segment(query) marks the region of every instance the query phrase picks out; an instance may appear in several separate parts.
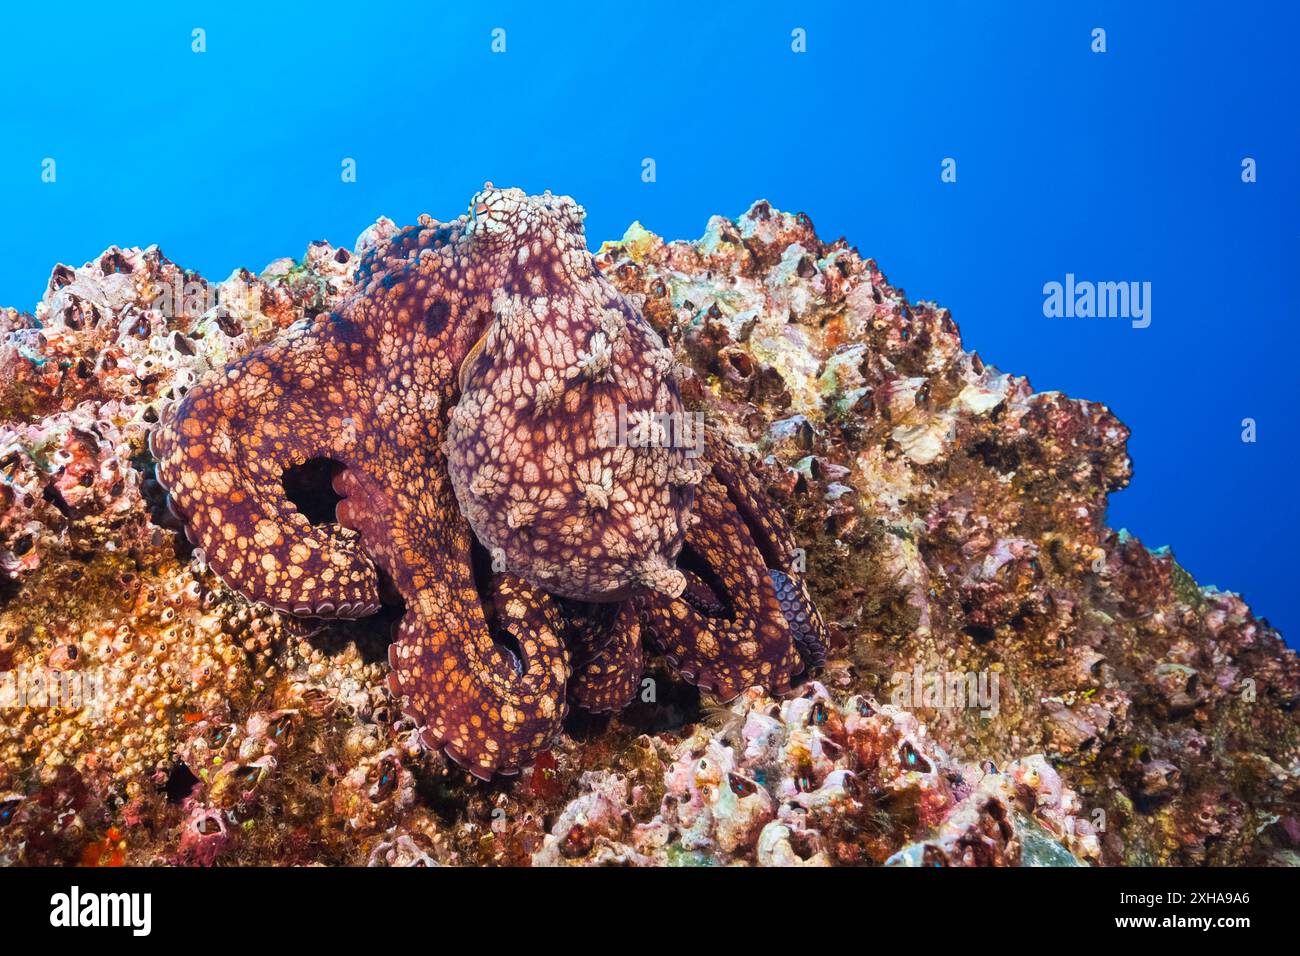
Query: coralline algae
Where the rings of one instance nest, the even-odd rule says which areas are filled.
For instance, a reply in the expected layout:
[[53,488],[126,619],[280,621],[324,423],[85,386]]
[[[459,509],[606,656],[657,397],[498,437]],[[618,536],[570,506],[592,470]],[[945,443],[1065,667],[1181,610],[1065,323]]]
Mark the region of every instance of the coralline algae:
[[[359,254],[398,230],[383,219],[360,236],[356,254],[315,242],[305,256],[212,284],[151,249],[112,249],[79,269],[58,265],[34,314],[0,311],[0,863],[676,864],[1291,864],[1300,840],[1300,663],[1237,596],[1198,586],[1171,555],[1104,527],[1106,495],[1128,483],[1127,430],[1103,405],[1034,390],[965,350],[947,310],[910,301],[844,241],[822,243],[808,220],[758,203],[736,220],[714,217],[700,241],[667,243],[636,225],[596,261],[686,366],[682,399],[736,445],[761,458],[763,483],[787,513],[832,640],[821,672],[784,701],[750,690],[725,708],[683,684],[651,653],[636,702],[618,716],[571,716],[559,741],[514,783],[484,786],[422,747],[385,690],[388,620],[303,624],[223,589],[162,507],[146,439],[162,412],[199,380],[301,320],[331,310],[353,286]],[[958,692],[997,686],[996,707]]]

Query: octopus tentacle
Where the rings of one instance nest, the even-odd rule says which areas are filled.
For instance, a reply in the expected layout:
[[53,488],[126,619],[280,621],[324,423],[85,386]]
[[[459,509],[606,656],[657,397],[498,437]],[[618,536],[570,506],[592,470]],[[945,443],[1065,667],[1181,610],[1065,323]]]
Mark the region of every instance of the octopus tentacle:
[[778,569],[769,569],[769,575],[799,654],[808,669],[815,670],[824,666],[826,661],[826,633],[824,624],[812,601],[802,576],[792,575]]
[[[403,710],[421,726],[420,742],[431,749],[442,748],[450,758],[480,779],[489,780],[494,773],[513,774],[532,762],[559,729],[565,713],[564,690],[570,671],[561,618],[553,598],[518,578],[503,574],[486,587],[488,608],[475,585],[470,529],[452,503],[450,488],[435,479],[443,508],[428,512],[437,518],[407,515],[398,520],[412,530],[408,536],[389,528],[389,539],[405,542],[404,566],[393,577],[407,604],[407,613],[399,624],[397,639],[389,648],[390,690],[403,700]],[[495,639],[489,621],[497,626]]]
[[[169,491],[169,504],[185,524],[188,537],[202,544],[210,567],[230,586],[252,599],[301,616],[354,617],[374,612],[379,604],[375,566],[361,549],[357,534],[336,525],[313,526],[288,498],[283,485],[284,470],[316,457],[346,458],[350,431],[345,415],[314,390],[326,372],[308,336],[298,335],[259,349],[227,368],[224,379],[195,386],[173,413],[150,434],[150,448],[157,462],[157,479]],[[347,398],[339,389],[340,405]]]
[[638,690],[643,670],[643,654],[638,613],[632,601],[625,601],[618,604],[579,604],[575,602],[568,605],[569,642],[573,657],[574,675],[568,684],[568,699],[571,705],[596,713],[620,710],[633,700]]
[[720,438],[710,437],[710,445],[713,476],[725,486],[730,500],[746,522],[768,568],[775,592],[801,657],[808,668],[815,669],[825,665],[827,636],[826,627],[807,589],[805,573],[805,555],[797,548],[781,509],[772,502],[748,462],[740,452]]
[[808,598],[795,568],[796,553],[788,531],[775,508],[761,497],[761,490],[747,463],[723,441],[710,434],[707,453],[713,467],[697,488],[695,516],[678,564],[687,576],[687,588],[676,601],[652,594],[640,599],[647,634],[684,676],[726,701],[756,683],[780,694],[789,688],[791,677],[805,669],[796,642],[812,647],[822,646],[824,626]]

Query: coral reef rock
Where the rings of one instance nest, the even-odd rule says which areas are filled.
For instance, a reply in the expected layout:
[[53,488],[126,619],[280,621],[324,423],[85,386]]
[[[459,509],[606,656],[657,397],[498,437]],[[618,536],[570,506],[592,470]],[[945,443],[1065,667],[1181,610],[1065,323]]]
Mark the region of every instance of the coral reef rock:
[[[302,257],[212,283],[150,249],[112,249],[78,269],[59,264],[33,314],[0,309],[0,864],[741,865],[957,865],[1294,864],[1300,861],[1300,662],[1238,596],[1198,585],[1172,555],[1105,526],[1106,496],[1128,483],[1127,430],[1102,404],[1039,392],[966,350],[947,310],[911,301],[845,241],[822,242],[808,219],[757,203],[735,221],[715,216],[698,242],[666,242],[637,225],[594,257],[600,270],[643,314],[682,366],[681,401],[757,462],[766,493],[784,510],[799,547],[797,559],[830,633],[817,674],[781,699],[750,689],[726,706],[681,680],[651,651],[633,705],[614,715],[570,714],[557,741],[517,778],[484,785],[425,747],[386,689],[392,611],[361,620],[303,621],[250,602],[222,584],[165,509],[147,439],[163,412],[203,378],[300,322],[334,310],[354,286],[359,257],[399,232],[383,218],[359,237],[356,253],[317,242]],[[298,488],[299,508],[320,507]]]

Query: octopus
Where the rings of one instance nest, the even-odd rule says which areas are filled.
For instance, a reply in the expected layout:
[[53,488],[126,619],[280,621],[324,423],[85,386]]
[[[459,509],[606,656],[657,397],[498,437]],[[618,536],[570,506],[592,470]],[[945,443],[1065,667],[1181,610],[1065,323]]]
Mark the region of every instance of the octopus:
[[[402,608],[389,649],[389,689],[418,729],[418,739],[484,780],[521,771],[557,736],[570,705],[598,713],[624,708],[640,689],[645,648],[655,648],[686,679],[726,701],[754,684],[779,694],[824,661],[825,628],[808,594],[790,532],[744,455],[683,410],[674,358],[637,307],[603,276],[586,246],[582,207],[568,198],[485,185],[465,214],[447,223],[428,218],[378,241],[362,257],[355,286],[337,310],[298,324],[195,386],[169,408],[149,437],[158,479],[201,560],[232,590],[297,618],[348,620],[375,614],[387,603]],[[312,467],[324,469],[338,498],[332,520],[304,513],[288,492],[290,477]]]

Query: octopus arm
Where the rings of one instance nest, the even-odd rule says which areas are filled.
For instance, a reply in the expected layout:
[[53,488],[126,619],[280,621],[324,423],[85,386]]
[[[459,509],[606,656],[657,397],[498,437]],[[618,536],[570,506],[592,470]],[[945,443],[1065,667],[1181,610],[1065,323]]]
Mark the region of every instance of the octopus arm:
[[406,566],[393,577],[408,606],[389,651],[390,690],[403,701],[403,710],[419,724],[421,742],[430,749],[442,748],[449,757],[480,779],[515,773],[529,765],[559,730],[565,713],[564,690],[570,673],[568,653],[563,640],[564,626],[554,599],[519,578],[501,574],[485,588],[487,602],[476,587],[471,535],[444,481],[435,481],[441,507],[422,513],[436,517],[403,521],[406,530],[395,529],[390,538],[402,547]]
[[726,701],[756,684],[778,694],[788,689],[791,679],[808,665],[821,663],[816,653],[801,661],[799,646],[821,647],[825,628],[810,601],[796,566],[796,551],[783,520],[766,498],[746,460],[715,436],[710,434],[706,453],[713,468],[697,487],[694,521],[677,565],[687,577],[687,586],[681,597],[671,600],[657,594],[641,597],[648,635],[685,677]]
[[347,425],[319,396],[316,386],[327,373],[309,347],[300,340],[279,341],[254,352],[227,369],[224,379],[197,385],[149,437],[159,481],[168,490],[170,506],[184,522],[190,539],[203,549],[210,567],[230,586],[249,598],[301,616],[352,617],[373,612],[379,605],[376,570],[355,533],[332,524],[313,526],[284,493],[284,470],[316,457],[338,457],[347,438]]
[[806,561],[803,552],[795,546],[794,538],[779,507],[774,504],[743,455],[718,437],[710,436],[713,475],[726,488],[729,501],[736,509],[749,530],[768,569],[775,593],[802,659],[809,668],[818,669],[825,664],[828,634],[825,625],[808,592],[804,570]]
[[573,705],[594,713],[620,710],[632,701],[638,690],[643,669],[643,654],[638,613],[633,602],[626,601],[616,604],[587,605],[583,613],[569,615],[569,640],[573,655],[574,674],[568,686],[568,700]]

